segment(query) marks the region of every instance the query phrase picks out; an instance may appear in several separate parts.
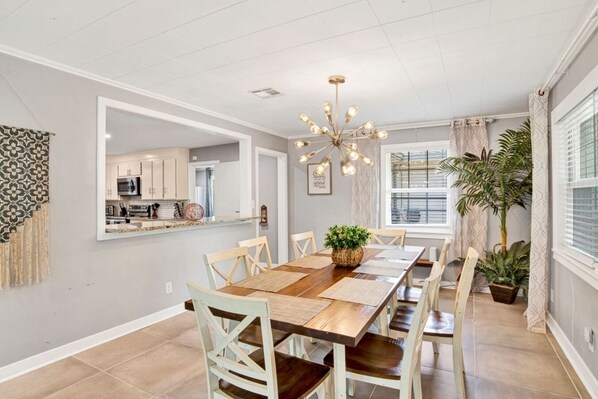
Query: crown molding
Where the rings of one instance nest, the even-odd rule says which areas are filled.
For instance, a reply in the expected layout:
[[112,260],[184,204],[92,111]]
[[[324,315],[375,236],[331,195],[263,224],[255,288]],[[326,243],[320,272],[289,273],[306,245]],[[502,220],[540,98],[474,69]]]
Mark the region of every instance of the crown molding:
[[[437,120],[435,121],[429,121],[408,123],[402,124],[386,125],[377,127],[380,129],[386,130],[390,133],[394,131],[434,127],[449,126],[452,120]],[[481,116],[477,118],[487,119],[487,122],[492,122],[492,120],[507,119],[525,117],[529,116],[529,112],[521,112],[517,113],[512,113]],[[314,134],[303,134],[301,135],[295,135],[288,138],[290,140],[312,137],[313,139]],[[464,118],[456,118],[460,120]]]
[[61,63],[7,46],[0,44],[0,53],[54,69],[114,87],[157,100],[186,109],[190,110],[253,129],[265,133],[286,139],[289,137],[276,131],[207,109],[193,105],[162,95],[94,74],[75,67],[69,66]]

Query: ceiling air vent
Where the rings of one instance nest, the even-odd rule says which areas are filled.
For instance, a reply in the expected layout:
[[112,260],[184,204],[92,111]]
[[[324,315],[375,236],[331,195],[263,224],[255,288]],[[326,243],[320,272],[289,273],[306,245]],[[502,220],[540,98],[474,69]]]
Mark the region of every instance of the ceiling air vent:
[[253,94],[258,97],[264,99],[272,98],[273,97],[282,95],[282,93],[278,92],[278,91],[271,88],[264,88],[266,89],[254,90],[249,93]]

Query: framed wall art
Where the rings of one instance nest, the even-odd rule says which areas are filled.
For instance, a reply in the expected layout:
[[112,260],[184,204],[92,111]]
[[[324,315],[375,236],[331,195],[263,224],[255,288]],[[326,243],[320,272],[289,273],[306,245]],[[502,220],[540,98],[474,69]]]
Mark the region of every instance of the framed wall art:
[[331,167],[326,168],[323,175],[318,175],[315,173],[317,168],[319,164],[307,164],[307,177],[308,195],[332,195]]

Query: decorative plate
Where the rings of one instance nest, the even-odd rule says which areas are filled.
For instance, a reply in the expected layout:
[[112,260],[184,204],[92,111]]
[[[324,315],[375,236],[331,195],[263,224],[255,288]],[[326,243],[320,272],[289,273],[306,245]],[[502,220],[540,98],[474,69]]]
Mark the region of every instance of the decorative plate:
[[202,219],[204,215],[204,211],[203,207],[199,204],[195,203],[190,203],[184,206],[184,215],[185,219],[194,221],[198,221]]

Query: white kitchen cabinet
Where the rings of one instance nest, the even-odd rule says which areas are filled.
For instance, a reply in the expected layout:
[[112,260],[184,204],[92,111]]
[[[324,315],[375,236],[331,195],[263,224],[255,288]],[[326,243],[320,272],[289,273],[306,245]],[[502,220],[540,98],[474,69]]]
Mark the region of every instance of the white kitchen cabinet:
[[118,164],[118,176],[121,177],[136,176],[140,176],[142,171],[142,161],[130,161],[128,162],[122,162]]
[[169,159],[164,159],[163,164],[163,199],[177,199],[177,184],[176,186],[177,178],[176,159],[173,158]]
[[176,199],[176,159],[155,159],[153,160],[143,161],[142,166],[141,184],[142,186],[142,200],[172,199]]
[[105,196],[106,200],[117,200],[119,199],[117,183],[118,175],[118,164],[114,163],[107,163],[106,167]]

